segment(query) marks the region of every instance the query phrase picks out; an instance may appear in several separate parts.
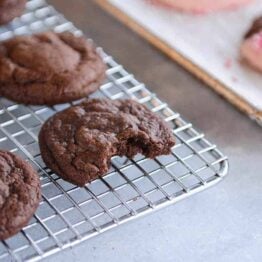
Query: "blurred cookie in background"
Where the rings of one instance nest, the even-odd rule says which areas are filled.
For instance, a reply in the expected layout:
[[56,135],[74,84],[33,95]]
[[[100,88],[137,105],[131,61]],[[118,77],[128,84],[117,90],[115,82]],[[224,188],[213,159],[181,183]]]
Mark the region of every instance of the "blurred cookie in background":
[[254,21],[251,27],[248,31],[244,37],[244,40],[241,46],[240,52],[242,60],[256,70],[262,72],[262,16],[260,16]]
[[168,8],[173,8],[178,10],[179,11],[196,14],[204,14],[212,12],[214,12],[222,10],[231,10],[233,9],[249,3],[253,1],[251,0],[199,0],[148,0],[153,4],[160,5],[165,7]]

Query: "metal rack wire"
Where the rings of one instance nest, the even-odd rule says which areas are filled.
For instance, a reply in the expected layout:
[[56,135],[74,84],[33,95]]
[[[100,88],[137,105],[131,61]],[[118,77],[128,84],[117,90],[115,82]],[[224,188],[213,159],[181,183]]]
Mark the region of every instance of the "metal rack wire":
[[[37,141],[38,133],[44,121],[54,113],[71,105],[69,104],[58,105],[50,108],[42,106],[28,106],[13,103],[3,98],[0,99],[0,148],[19,154],[30,162],[38,172],[41,180],[42,190],[42,200],[36,214],[27,226],[17,235],[5,241],[0,242],[0,261],[35,261],[74,245],[103,232],[120,224],[173,203],[205,189],[218,182],[227,174],[228,168],[227,158],[211,143],[200,133],[193,128],[192,124],[185,121],[180,115],[169,108],[167,104],[158,99],[156,95],[150,92],[143,84],[139,82],[110,56],[105,53],[99,48],[98,50],[108,66],[106,83],[92,96],[97,97],[107,97],[113,99],[132,98],[148,106],[151,110],[160,115],[172,126],[177,143],[174,147],[171,155],[159,157],[153,160],[145,158],[141,155],[137,155],[134,159],[116,157],[112,158],[112,166],[107,175],[81,188],[75,186],[59,178],[46,167],[41,158]],[[81,32],[77,29],[51,6],[46,4],[44,0],[32,0],[27,3],[27,12],[5,27],[0,27],[0,41],[21,34],[29,34],[50,29],[61,32],[67,30],[81,36]]]

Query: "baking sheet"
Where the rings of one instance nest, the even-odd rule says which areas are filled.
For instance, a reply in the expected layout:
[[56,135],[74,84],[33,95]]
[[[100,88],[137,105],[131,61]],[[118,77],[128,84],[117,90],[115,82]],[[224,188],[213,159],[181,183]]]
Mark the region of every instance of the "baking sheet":
[[[234,11],[207,15],[188,15],[154,6],[142,0],[106,0],[108,1],[97,1],[103,3],[109,3],[131,18],[157,38],[161,40],[174,50],[201,69],[207,77],[211,77],[214,81],[206,81],[208,84],[213,85],[214,89],[223,95],[234,104],[247,113],[251,118],[256,119],[259,123],[262,119],[262,75],[254,71],[240,61],[239,56],[239,48],[243,35],[250,26],[254,18],[262,13],[262,1],[256,1],[250,5]],[[129,20],[129,26],[133,27]],[[199,72],[195,72],[199,77]],[[195,73],[192,68],[191,72]],[[186,67],[185,63],[181,63]]]

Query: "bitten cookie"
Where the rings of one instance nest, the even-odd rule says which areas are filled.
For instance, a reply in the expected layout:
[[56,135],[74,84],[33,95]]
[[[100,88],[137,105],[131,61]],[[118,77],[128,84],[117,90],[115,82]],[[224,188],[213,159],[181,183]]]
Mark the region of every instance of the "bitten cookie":
[[38,207],[41,195],[40,192],[40,182],[37,174],[30,165],[19,157],[9,152],[4,151],[0,151],[0,240],[3,240],[15,234],[23,228],[29,221]]
[[224,10],[233,9],[245,4],[246,4],[253,1],[251,0],[147,0],[150,2],[154,4],[161,5],[168,8],[173,8],[178,10],[179,11],[192,13],[197,14],[202,14]]
[[42,157],[47,166],[64,179],[76,185],[83,186],[87,183],[105,174],[109,170],[111,157],[116,155],[125,156],[132,158],[138,153],[142,153],[147,157],[152,158],[164,154],[169,154],[171,149],[175,142],[172,132],[163,120],[144,106],[132,100],[123,100],[113,101],[105,99],[91,99],[56,114],[47,121],[43,126],[39,135],[39,140]]
[[83,37],[77,37],[68,32],[60,33],[46,32],[44,33],[28,36],[20,36],[4,42],[0,43],[0,95],[4,96],[15,101],[28,104],[45,104],[50,105],[72,101],[83,97],[97,90],[99,86],[104,79],[105,73],[105,65],[92,44]]
[[244,38],[244,40],[241,45],[240,53],[243,60],[245,62],[255,69],[261,72],[262,72],[262,17],[258,17],[253,23],[251,27],[246,34]]
[[0,0],[0,25],[5,24],[9,22],[16,17],[20,16],[23,12],[25,8],[26,0]]

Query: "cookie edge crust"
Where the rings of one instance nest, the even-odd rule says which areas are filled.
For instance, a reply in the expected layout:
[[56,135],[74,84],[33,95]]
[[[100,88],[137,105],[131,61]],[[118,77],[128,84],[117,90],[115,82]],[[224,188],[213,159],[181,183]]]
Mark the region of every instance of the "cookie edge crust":
[[21,229],[27,225],[35,213],[38,207],[41,200],[41,186],[39,177],[37,173],[30,164],[20,157],[15,154],[8,151],[0,150],[0,151],[8,154],[17,163],[22,166],[19,168],[23,168],[23,170],[27,170],[27,173],[33,174],[29,177],[34,177],[34,180],[37,184],[35,188],[36,192],[37,198],[33,206],[29,206],[32,207],[28,210],[26,210],[25,214],[27,215],[25,219],[16,227],[6,228],[3,234],[0,234],[0,240],[4,240],[13,236],[17,234]]

